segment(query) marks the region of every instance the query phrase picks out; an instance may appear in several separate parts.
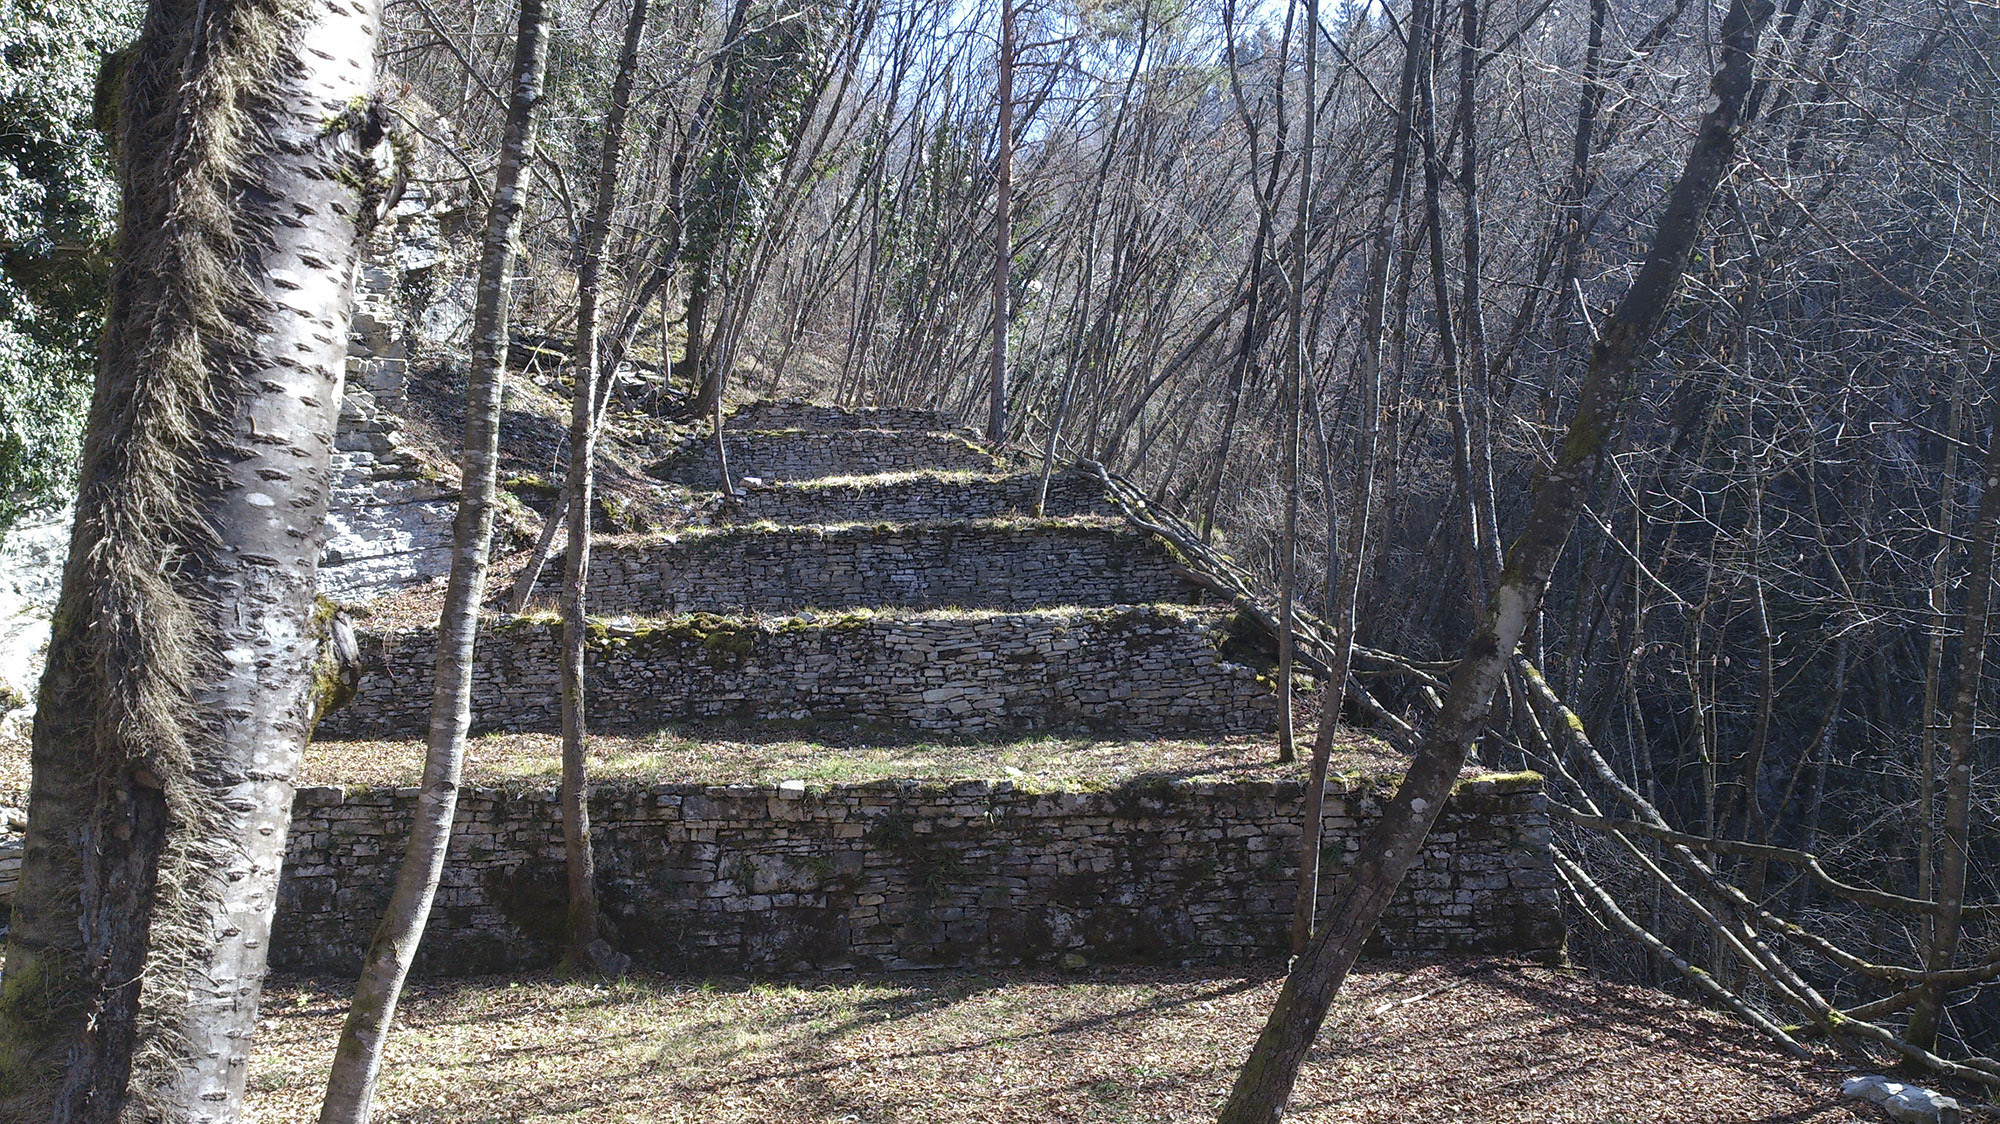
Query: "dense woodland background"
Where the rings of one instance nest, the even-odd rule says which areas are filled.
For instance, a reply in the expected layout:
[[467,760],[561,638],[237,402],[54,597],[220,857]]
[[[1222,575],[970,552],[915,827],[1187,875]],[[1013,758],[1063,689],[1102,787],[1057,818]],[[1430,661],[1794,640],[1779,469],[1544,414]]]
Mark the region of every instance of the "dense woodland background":
[[[1329,602],[1341,536],[1368,495],[1357,639],[1420,664],[1458,655],[1570,402],[1603,311],[1628,283],[1704,107],[1719,12],[1688,0],[1482,0],[1405,4],[1026,0],[1015,5],[1010,442],[1027,455],[1102,461],[1275,586],[1294,547],[1302,606]],[[1974,766],[1963,785],[1972,848],[1966,902],[1999,898],[1993,729],[1951,746],[1947,718],[1967,634],[1985,644],[1986,621],[1968,619],[1968,564],[2000,400],[1993,313],[2000,290],[2000,8],[1967,0],[1783,0],[1765,37],[1740,163],[1731,175],[1525,649],[1619,774],[1686,832],[1813,851],[1843,878],[1933,897],[1954,751]],[[963,0],[670,0],[654,12],[634,62],[634,109],[607,256],[609,324],[631,329],[630,372],[670,370],[686,392],[645,397],[660,412],[715,394],[799,393],[857,404],[931,406],[984,423],[993,272],[997,7]],[[0,102],[0,520],[61,490],[88,359],[108,201],[89,120],[96,55],[130,33],[130,14],[48,0],[8,0]],[[627,10],[566,0],[557,8],[516,317],[519,330],[562,341],[572,329],[583,231]],[[395,0],[384,47],[429,196],[477,216],[498,149],[513,13],[463,0]],[[1753,896],[1872,961],[1913,962],[1925,941],[1920,919],[1857,907],[1777,864],[1717,859]],[[1673,892],[1597,834],[1565,842],[1669,946],[1754,997],[1761,992]],[[1548,726],[1518,681],[1480,754],[1488,766],[1550,768]],[[1956,993],[1942,1029],[1960,1052],[2000,1052],[2000,994],[1977,982]],[[1579,911],[1575,951],[1589,961],[1648,976],[1661,964]],[[1422,717],[1422,680],[1363,660],[1366,681],[1392,709]],[[1286,529],[1288,418],[1300,419],[1297,527]],[[1807,941],[1792,950],[1809,978],[1833,988],[1836,964]],[[433,271],[434,296],[466,285],[477,251],[466,233],[458,273]],[[459,360],[448,345],[418,358],[425,377],[449,386]],[[1960,964],[1993,960],[1993,927],[1975,919]],[[1899,986],[1844,976],[1849,1002]],[[1367,300],[1371,260],[1386,269],[1382,308]]]

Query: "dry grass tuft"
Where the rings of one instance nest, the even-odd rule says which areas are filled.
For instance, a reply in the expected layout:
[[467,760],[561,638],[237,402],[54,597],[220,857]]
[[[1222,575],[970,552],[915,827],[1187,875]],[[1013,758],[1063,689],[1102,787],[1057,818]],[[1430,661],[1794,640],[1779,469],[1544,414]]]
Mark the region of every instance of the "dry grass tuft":
[[[1007,741],[937,741],[886,734],[688,729],[635,735],[593,735],[590,768],[596,782],[772,783],[793,779],[828,784],[900,779],[934,782],[967,779],[1012,780],[1023,788],[1093,790],[1151,777],[1222,781],[1306,778],[1305,765],[1277,766],[1269,735],[1198,739],[1161,739],[1047,735]],[[299,783],[313,785],[413,785],[422,773],[422,741],[319,742],[309,746]],[[468,784],[508,787],[553,783],[559,775],[559,740],[554,734],[508,733],[475,737],[468,746],[466,778]],[[1379,778],[1400,772],[1402,761],[1393,751],[1361,734],[1344,734],[1337,748],[1334,773]],[[0,784],[5,782],[8,764],[0,759]]]

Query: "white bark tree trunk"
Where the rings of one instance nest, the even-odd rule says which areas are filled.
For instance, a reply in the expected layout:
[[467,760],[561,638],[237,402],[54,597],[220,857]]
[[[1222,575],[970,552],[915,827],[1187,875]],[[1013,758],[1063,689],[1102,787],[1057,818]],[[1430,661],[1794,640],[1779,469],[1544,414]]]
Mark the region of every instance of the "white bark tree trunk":
[[120,138],[123,209],[107,328],[81,475],[81,498],[35,733],[30,830],[0,993],[0,1106],[9,1120],[234,1122],[238,1120],[298,762],[308,733],[317,640],[311,617],[360,228],[378,204],[383,113],[373,104],[378,10],[371,1],[161,0],[151,6],[125,78]]

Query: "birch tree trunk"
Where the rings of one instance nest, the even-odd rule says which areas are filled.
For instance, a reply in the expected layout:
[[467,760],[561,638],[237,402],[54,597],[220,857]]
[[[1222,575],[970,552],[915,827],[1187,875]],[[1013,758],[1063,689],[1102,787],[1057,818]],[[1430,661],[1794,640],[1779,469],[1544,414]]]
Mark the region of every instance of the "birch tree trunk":
[[585,701],[586,609],[599,383],[609,381],[610,372],[599,372],[598,318],[606,244],[616,199],[623,142],[639,48],[648,15],[648,0],[632,0],[611,98],[591,212],[587,218],[578,281],[578,341],[573,366],[575,374],[569,442],[569,472],[566,555],[561,607],[561,698],[562,762],[561,799],[568,878],[567,961],[572,968],[616,969],[622,966],[593,948],[599,941],[599,917],[588,811],[587,720]]
[[1454,672],[1444,705],[1394,796],[1369,834],[1333,915],[1296,963],[1220,1114],[1221,1124],[1273,1124],[1281,1118],[1302,1064],[1338,991],[1407,871],[1413,864],[1485,721],[1512,654],[1537,610],[1585,493],[1591,466],[1619,422],[1627,388],[1650,347],[1697,243],[1704,214],[1735,159],[1739,118],[1749,91],[1757,42],[1773,8],[1768,0],[1733,0],[1720,32],[1720,67],[1710,86],[1717,102],[1704,116],[1689,156],[1661,217],[1653,245],[1633,282],[1605,323],[1586,372],[1574,414],[1551,467],[1537,484],[1523,532],[1511,545],[1483,621]]
[[336,1052],[320,1117],[321,1124],[366,1124],[386,1039],[404,982],[419,944],[443,867],[454,817],[470,711],[474,648],[487,578],[496,506],[499,427],[508,337],[507,323],[515,245],[521,228],[526,190],[523,175],[535,148],[535,113],[548,54],[543,0],[521,0],[508,111],[482,250],[472,336],[461,497],[453,525],[452,563],[440,623],[424,773],[411,835],[387,910],[371,942]]
[[380,13],[369,1],[160,0],[150,7],[123,81],[120,139],[121,226],[73,534],[34,730],[29,828],[0,991],[0,1116],[17,1121],[238,1120],[299,756],[308,733],[317,642],[311,619],[355,261],[383,182],[370,157],[383,140],[372,50]]

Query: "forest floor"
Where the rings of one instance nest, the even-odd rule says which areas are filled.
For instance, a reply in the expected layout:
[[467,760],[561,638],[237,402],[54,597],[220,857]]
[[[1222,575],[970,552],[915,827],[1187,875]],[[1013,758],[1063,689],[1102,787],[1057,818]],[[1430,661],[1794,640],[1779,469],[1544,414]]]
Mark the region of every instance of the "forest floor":
[[[847,974],[758,981],[641,975],[597,985],[536,975],[416,983],[405,997],[388,1049],[377,1119],[408,1124],[526,1121],[991,1124],[1038,1122],[1190,1122],[1211,1120],[1280,985],[1274,972],[1095,969],[1068,973],[1041,971]],[[1302,1076],[1288,1121],[1329,1124],[1799,1124],[1888,1119],[1872,1107],[1839,1100],[1839,1080],[1855,1071],[1832,1057],[1793,1061],[1740,1024],[1646,988],[1608,984],[1579,972],[1488,959],[1363,965],[1344,991]],[[251,1077],[251,1106],[268,1123],[310,1119],[338,1033],[345,983],[279,979],[268,991]]]

